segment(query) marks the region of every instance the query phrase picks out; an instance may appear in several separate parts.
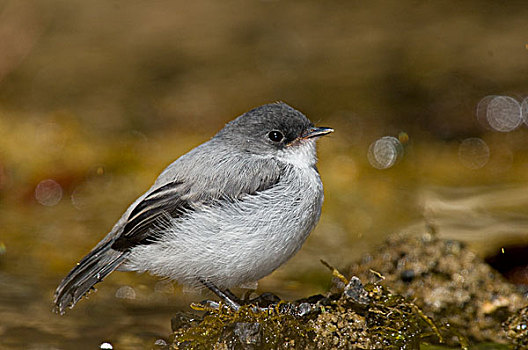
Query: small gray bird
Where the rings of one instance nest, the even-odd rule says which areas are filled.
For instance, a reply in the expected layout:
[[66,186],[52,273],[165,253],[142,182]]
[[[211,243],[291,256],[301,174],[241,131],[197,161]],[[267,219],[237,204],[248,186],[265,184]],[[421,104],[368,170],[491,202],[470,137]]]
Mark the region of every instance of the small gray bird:
[[65,277],[56,290],[54,300],[56,311],[63,314],[67,307],[73,307],[93,286],[115,270],[145,272],[169,278],[185,285],[208,287],[230,306],[236,309],[240,303],[227,288],[258,280],[274,271],[297,252],[319,220],[323,199],[323,188],[316,165],[316,138],[334,132],[331,128],[315,127],[303,114],[284,103],[278,102],[253,109],[230,122],[211,139],[177,159],[162,172],[151,188],[131,205],[103,240],[96,245]]

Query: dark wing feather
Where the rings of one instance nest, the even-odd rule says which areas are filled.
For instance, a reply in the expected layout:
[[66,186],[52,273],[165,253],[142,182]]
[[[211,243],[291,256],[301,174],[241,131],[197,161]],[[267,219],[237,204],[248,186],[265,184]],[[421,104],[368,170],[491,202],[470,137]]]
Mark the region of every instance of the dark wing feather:
[[157,189],[145,197],[131,212],[121,234],[112,245],[112,249],[123,251],[135,245],[151,243],[153,238],[150,231],[154,227],[158,227],[171,218],[176,218],[193,209],[189,201],[182,198],[184,191],[182,182],[172,182]]
[[172,182],[155,190],[136,206],[129,216],[123,231],[115,241],[110,240],[96,247],[75,266],[61,283],[55,293],[56,310],[62,314],[67,307],[72,307],[97,283],[101,281],[121,264],[127,257],[129,248],[135,245],[149,243],[150,228],[154,227],[170,217],[177,217],[190,208],[189,203],[182,199],[182,195],[186,195],[181,182]]
[[128,252],[123,252],[115,251],[110,249],[110,241],[95,248],[77,264],[61,282],[55,293],[54,303],[56,304],[55,310],[62,315],[67,307],[72,307],[97,283],[103,280],[109,274],[113,271],[126,259]]

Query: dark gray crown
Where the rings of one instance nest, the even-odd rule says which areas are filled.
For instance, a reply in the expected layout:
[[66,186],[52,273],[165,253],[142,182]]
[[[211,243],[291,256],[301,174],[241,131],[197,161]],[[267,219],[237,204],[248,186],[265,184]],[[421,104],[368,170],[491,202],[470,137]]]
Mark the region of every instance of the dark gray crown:
[[[255,143],[255,148],[260,148],[257,146],[273,146],[272,148],[281,148],[300,136],[305,132],[313,127],[313,123],[302,113],[283,102],[276,102],[278,103],[267,104],[253,109],[240,116],[226,125],[216,136],[225,140],[235,142],[242,146],[242,144]],[[279,131],[284,135],[284,139],[279,143],[272,143],[267,135],[272,131]]]

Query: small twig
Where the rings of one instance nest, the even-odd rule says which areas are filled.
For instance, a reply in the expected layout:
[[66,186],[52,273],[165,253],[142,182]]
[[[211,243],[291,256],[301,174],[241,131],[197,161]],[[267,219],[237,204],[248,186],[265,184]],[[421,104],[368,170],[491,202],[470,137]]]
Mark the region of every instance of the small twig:
[[418,306],[413,303],[410,303],[410,305],[415,311],[431,328],[435,334],[437,336],[440,343],[444,343],[444,340],[437,327],[431,319],[426,315],[423,312]]
[[370,269],[369,268],[369,272],[370,272],[378,277],[381,281],[385,280],[385,276],[383,276],[380,272]]
[[334,267],[332,266],[324,260],[322,259],[320,259],[321,263],[332,271],[333,276],[337,278],[346,285],[349,283],[348,279],[342,274]]

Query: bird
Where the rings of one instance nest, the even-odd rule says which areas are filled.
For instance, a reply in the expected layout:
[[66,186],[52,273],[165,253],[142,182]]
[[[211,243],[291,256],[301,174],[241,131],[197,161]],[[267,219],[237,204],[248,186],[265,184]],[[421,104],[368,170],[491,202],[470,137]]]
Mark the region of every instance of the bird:
[[71,308],[100,282],[114,271],[148,272],[159,277],[168,278],[186,286],[201,288],[207,287],[229,306],[237,310],[241,303],[229,289],[247,283],[255,282],[274,271],[292,257],[301,247],[319,220],[324,197],[322,182],[317,168],[316,139],[335,131],[328,127],[316,127],[304,114],[283,102],[275,102],[254,108],[226,124],[215,136],[180,157],[163,170],[150,188],[132,203],[106,236],[85,256],[80,260],[60,283],[54,294],[54,310],[60,314]]

